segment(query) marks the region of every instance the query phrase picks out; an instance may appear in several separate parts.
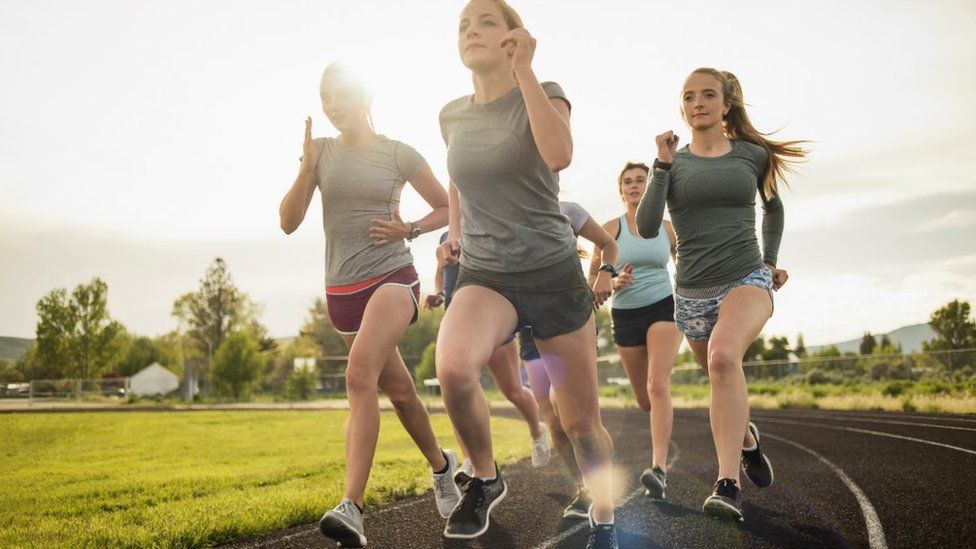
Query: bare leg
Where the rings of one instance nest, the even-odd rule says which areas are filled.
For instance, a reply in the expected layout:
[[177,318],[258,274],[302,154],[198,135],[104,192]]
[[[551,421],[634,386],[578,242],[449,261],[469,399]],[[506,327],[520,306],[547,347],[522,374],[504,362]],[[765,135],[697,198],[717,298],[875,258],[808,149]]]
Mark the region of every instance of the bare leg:
[[594,318],[592,313],[587,323],[576,331],[547,339],[536,339],[540,353],[546,356],[545,363],[553,387],[560,420],[573,445],[578,463],[594,499],[593,516],[598,523],[612,523],[614,515],[613,505],[612,464],[613,445],[609,434],[603,426],[598,402]]
[[480,372],[495,350],[514,330],[517,321],[515,310],[507,300],[497,293],[483,287],[470,285],[457,291],[440,327],[436,353],[437,372],[447,410],[456,432],[473,464],[475,477],[490,478],[495,476],[488,406],[479,382]]
[[519,358],[516,344],[513,340],[494,351],[488,363],[489,370],[499,389],[509,401],[513,403],[528,425],[531,437],[535,440],[543,434],[540,426],[539,409],[531,391],[522,384],[519,374]]
[[650,326],[647,333],[648,355],[647,369],[650,373],[647,381],[646,390],[650,397],[651,411],[652,463],[667,472],[667,460],[673,425],[673,410],[670,392],[670,375],[683,335],[678,331],[673,322],[656,322]]
[[550,392],[551,384],[546,371],[544,362],[542,358],[526,361],[525,366],[536,402],[538,403],[540,414],[549,428],[553,443],[567,469],[577,486],[583,486],[583,475],[578,466],[572,444],[564,430],[550,398]]

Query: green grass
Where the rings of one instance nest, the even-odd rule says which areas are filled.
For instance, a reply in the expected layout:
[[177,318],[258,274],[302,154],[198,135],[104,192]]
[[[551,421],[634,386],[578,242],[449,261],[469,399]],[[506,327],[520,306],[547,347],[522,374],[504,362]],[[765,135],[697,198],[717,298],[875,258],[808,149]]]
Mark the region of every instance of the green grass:
[[[316,520],[341,498],[343,471],[343,431],[348,411],[202,411],[194,412],[78,413],[62,414],[0,414],[0,546],[62,547],[67,546],[190,547],[207,546]],[[429,490],[430,478],[426,463],[392,412],[383,413],[379,443],[366,496],[368,506]],[[501,464],[514,461],[530,453],[530,438],[523,422],[502,418],[492,418],[496,457]],[[448,419],[441,413],[430,416],[441,445],[456,448]]]

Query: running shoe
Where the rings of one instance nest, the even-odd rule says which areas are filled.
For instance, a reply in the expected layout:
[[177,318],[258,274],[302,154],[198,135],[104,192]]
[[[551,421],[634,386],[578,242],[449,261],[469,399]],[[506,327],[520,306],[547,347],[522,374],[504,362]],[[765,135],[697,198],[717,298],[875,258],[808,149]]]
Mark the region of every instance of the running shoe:
[[710,515],[725,519],[729,519],[740,522],[743,521],[743,517],[741,507],[742,499],[740,490],[735,480],[727,478],[721,478],[715,484],[714,492],[705,501],[702,508],[703,512]]
[[742,469],[751,482],[758,487],[768,487],[773,483],[774,477],[773,469],[770,461],[762,452],[759,443],[760,438],[757,426],[753,423],[749,421],[749,429],[756,441],[756,449],[749,451],[743,450],[741,461]]
[[532,441],[532,454],[531,458],[532,466],[536,468],[541,468],[548,464],[550,460],[551,452],[549,444],[549,432],[548,428],[544,423],[540,423],[541,431],[541,435]]
[[589,507],[592,505],[592,499],[588,490],[584,487],[580,486],[577,491],[576,496],[564,510],[563,514],[563,518],[570,519],[587,519]]
[[469,458],[465,458],[462,463],[457,472],[464,472],[468,476],[473,476],[473,464]]
[[361,548],[366,547],[367,541],[364,533],[362,512],[352,500],[345,498],[333,509],[327,512],[319,521],[319,527],[322,534],[338,543],[340,547],[349,548]]
[[645,488],[645,496],[661,500],[665,500],[665,490],[667,486],[667,475],[660,467],[655,465],[650,469],[645,469],[640,478],[640,482]]
[[592,505],[588,513],[590,532],[587,540],[586,549],[618,549],[618,543],[614,524],[596,524],[592,516]]
[[447,518],[458,503],[461,497],[460,492],[454,478],[454,472],[457,468],[458,460],[456,453],[450,450],[442,450],[448,464],[447,469],[444,473],[438,474],[432,472],[433,483],[434,487],[435,501],[438,511],[442,517]]
[[507,487],[496,464],[496,478],[488,482],[479,478],[470,476],[462,472],[457,474],[457,479],[462,493],[461,500],[451,513],[448,519],[444,532],[444,537],[459,539],[473,539],[485,533],[490,525],[490,512],[507,495]]

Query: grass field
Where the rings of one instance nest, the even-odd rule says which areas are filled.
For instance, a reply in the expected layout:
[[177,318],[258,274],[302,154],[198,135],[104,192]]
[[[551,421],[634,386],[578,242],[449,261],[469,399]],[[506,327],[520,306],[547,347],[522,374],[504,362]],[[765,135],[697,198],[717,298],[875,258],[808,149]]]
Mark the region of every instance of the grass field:
[[[0,547],[155,546],[200,547],[313,521],[340,499],[343,475],[343,429],[348,413],[344,411],[203,411],[189,412],[80,413],[58,414],[0,414]],[[366,502],[370,506],[430,489],[429,468],[393,413],[383,413],[381,432]],[[492,422],[497,460],[503,464],[530,454],[530,438],[523,422],[495,417]],[[435,413],[431,419],[441,444],[456,449],[447,416]]]

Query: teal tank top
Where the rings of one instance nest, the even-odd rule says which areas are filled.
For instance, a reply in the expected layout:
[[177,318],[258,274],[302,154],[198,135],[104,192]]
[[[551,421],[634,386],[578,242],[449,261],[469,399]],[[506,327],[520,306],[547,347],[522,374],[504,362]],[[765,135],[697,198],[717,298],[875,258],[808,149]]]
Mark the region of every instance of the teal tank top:
[[667,266],[670,256],[671,243],[667,232],[662,225],[655,238],[645,239],[633,235],[627,223],[626,214],[620,217],[620,230],[617,238],[618,252],[616,268],[621,269],[629,262],[633,268],[634,285],[614,292],[612,296],[612,309],[634,309],[644,307],[665,299],[674,293]]

